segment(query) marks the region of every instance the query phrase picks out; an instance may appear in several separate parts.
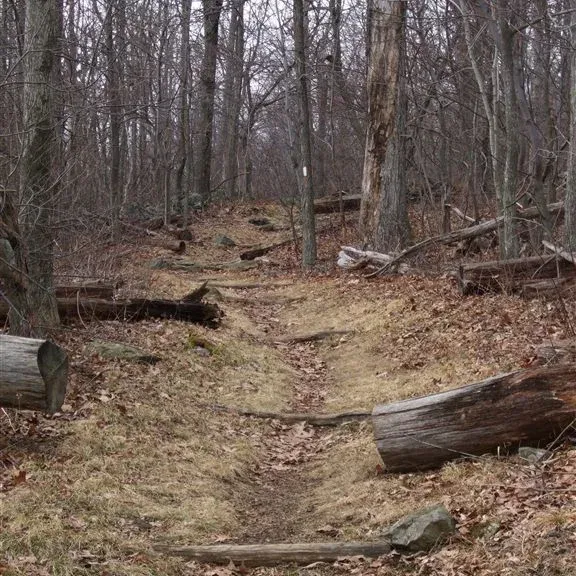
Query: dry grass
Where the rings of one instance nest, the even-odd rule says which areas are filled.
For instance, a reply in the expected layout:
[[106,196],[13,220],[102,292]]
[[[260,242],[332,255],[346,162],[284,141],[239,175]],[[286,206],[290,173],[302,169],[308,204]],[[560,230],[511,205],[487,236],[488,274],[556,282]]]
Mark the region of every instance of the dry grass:
[[[303,301],[275,307],[224,303],[226,314],[221,328],[215,331],[175,322],[143,322],[132,326],[113,322],[91,324],[88,331],[73,330],[61,335],[74,363],[65,412],[51,421],[22,414],[1,415],[0,461],[5,468],[26,473],[26,481],[0,495],[0,573],[19,575],[201,575],[208,570],[153,553],[153,542],[198,543],[231,540],[247,531],[243,512],[287,447],[303,459],[279,475],[299,472],[299,491],[285,493],[281,485],[273,511],[298,530],[290,539],[323,540],[327,524],[341,540],[377,538],[392,521],[429,503],[444,502],[457,519],[461,536],[432,554],[407,561],[394,558],[378,563],[315,567],[308,570],[272,569],[255,571],[266,576],[355,574],[573,575],[572,552],[576,543],[576,507],[572,487],[576,467],[576,451],[563,451],[555,462],[539,469],[514,459],[483,458],[473,462],[453,462],[432,473],[383,475],[368,424],[353,424],[307,437],[306,431],[238,417],[206,407],[218,403],[259,410],[283,411],[295,403],[323,404],[325,412],[372,408],[374,404],[440,391],[523,365],[531,354],[531,346],[549,337],[567,335],[561,308],[555,303],[526,302],[507,296],[460,299],[448,281],[406,278],[368,282],[348,272],[307,279],[292,274],[294,285],[242,292],[222,289],[225,295],[304,297]],[[260,233],[245,222],[253,211],[222,214],[198,223],[188,257],[206,262],[236,259],[239,248],[227,250],[212,246],[213,235],[223,232],[243,244],[271,241],[281,233]],[[123,293],[178,297],[199,286],[199,275],[150,270],[145,263],[162,253],[156,248],[141,248],[140,259],[123,262],[129,279]],[[94,338],[125,341],[163,357],[155,367],[85,357],[83,343]],[[292,333],[330,328],[355,330],[351,336],[293,349],[268,345],[270,331]],[[241,277],[265,282],[289,267],[294,257],[288,248],[270,257],[278,265]],[[320,247],[328,271],[340,238],[333,236]],[[236,281],[240,276],[229,273],[201,274]],[[256,509],[250,518],[256,522],[267,510]],[[211,352],[208,357],[197,352],[198,343]],[[304,385],[307,393],[296,398],[295,389]],[[268,213],[280,222],[282,213]]]

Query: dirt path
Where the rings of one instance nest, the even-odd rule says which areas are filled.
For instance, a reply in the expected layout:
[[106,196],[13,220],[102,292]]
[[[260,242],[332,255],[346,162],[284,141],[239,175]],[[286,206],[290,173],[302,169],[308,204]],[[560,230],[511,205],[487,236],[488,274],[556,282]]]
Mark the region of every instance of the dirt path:
[[[304,424],[289,425],[271,420],[259,463],[251,469],[251,479],[255,488],[241,505],[242,515],[244,519],[244,530],[238,541],[246,543],[284,542],[297,541],[307,512],[305,502],[313,484],[307,469],[321,451],[326,430]],[[325,391],[329,384],[326,366],[319,358],[314,347],[306,344],[276,344],[276,348],[280,350],[286,362],[295,369],[298,375],[293,381],[292,399],[289,407],[289,411],[318,413],[323,411]],[[284,335],[285,331],[274,320],[278,307],[252,305],[250,311],[257,323],[267,328],[268,334],[273,337]]]

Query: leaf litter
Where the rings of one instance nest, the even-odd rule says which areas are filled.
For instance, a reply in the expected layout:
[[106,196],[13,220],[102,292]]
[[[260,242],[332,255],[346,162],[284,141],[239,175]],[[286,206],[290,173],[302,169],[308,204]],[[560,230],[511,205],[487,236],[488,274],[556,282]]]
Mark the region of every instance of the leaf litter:
[[[433,473],[386,475],[375,450],[369,425],[356,423],[329,430],[220,413],[206,406],[221,403],[257,410],[326,412],[372,408],[374,404],[435,392],[533,363],[535,346],[544,340],[570,336],[565,314],[574,315],[574,304],[551,301],[525,301],[506,295],[460,298],[448,279],[404,277],[367,282],[358,274],[335,271],[331,263],[341,237],[327,233],[320,244],[323,272],[307,278],[294,270],[298,260],[289,246],[271,253],[270,262],[277,263],[247,277],[264,284],[272,279],[292,280],[292,286],[271,286],[249,291],[253,303],[222,303],[227,316],[218,332],[176,322],[149,321],[130,326],[115,321],[68,327],[57,338],[70,354],[72,365],[69,390],[62,412],[51,417],[26,412],[2,411],[0,451],[0,574],[210,574],[217,576],[248,573],[242,566],[204,567],[153,553],[154,542],[182,544],[203,543],[375,539],[397,518],[429,503],[443,501],[458,521],[459,535],[441,549],[408,559],[394,554],[378,559],[344,558],[331,565],[318,563],[298,569],[272,568],[252,570],[255,575],[321,574],[524,575],[572,575],[576,536],[576,452],[568,443],[560,446],[551,461],[533,466],[517,458],[482,457],[474,461],[451,462]],[[146,263],[158,250],[144,247],[129,253],[130,281],[121,289],[127,294],[179,297],[197,286],[196,275],[148,270]],[[198,223],[197,239],[189,256],[206,261],[222,260],[222,251],[209,244],[213,230],[231,233],[238,244],[270,241],[244,222],[243,213],[222,211]],[[155,367],[85,356],[84,344],[93,339],[120,340],[163,357]],[[292,345],[270,344],[269,336],[301,331],[346,328],[355,333],[342,341]],[[257,305],[258,296],[302,297],[298,303]],[[190,336],[211,343],[211,356],[194,354],[189,345]],[[238,273],[222,273],[217,278],[239,281]]]

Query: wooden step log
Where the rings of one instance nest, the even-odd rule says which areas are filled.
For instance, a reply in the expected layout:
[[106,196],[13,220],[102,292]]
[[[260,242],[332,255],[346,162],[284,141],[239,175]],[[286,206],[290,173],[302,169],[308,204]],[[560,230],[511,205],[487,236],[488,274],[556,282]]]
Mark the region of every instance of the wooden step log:
[[574,422],[576,415],[576,364],[563,365],[516,371],[442,393],[374,407],[372,419],[377,448],[388,472],[411,472],[439,467],[446,462],[457,458],[507,452],[517,450],[521,445],[544,446],[549,442],[558,439]]
[[68,365],[68,358],[66,352],[56,344],[46,340],[32,339],[6,335],[0,335],[0,406],[7,408],[25,409],[53,413],[59,411],[64,401],[67,383]]
[[343,557],[358,556],[374,558],[387,554],[391,551],[391,545],[388,541],[370,542],[352,542],[310,543],[284,544],[221,545],[187,546],[155,545],[154,549],[165,554],[182,557],[189,561],[213,564],[228,564],[232,562],[239,566],[253,567],[258,566],[272,566],[284,564],[291,564],[306,565],[315,562],[324,562],[331,563]]
[[[80,320],[86,322],[93,320],[116,320],[132,322],[150,318],[162,318],[202,324],[209,326],[214,326],[218,324],[221,317],[221,312],[217,305],[208,303],[145,299],[111,300],[80,298],[57,298],[59,315],[62,320]],[[0,301],[0,320],[4,320],[8,313],[8,304]]]
[[523,283],[555,278],[576,278],[576,267],[569,262],[555,255],[538,255],[530,257],[465,264],[460,266],[456,274],[459,290],[462,295],[481,294],[491,292],[522,292]]

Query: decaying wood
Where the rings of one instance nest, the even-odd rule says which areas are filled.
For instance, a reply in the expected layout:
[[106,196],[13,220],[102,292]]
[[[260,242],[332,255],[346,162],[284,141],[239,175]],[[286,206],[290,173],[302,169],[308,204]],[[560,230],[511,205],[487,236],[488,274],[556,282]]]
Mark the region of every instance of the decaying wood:
[[232,563],[248,567],[263,566],[272,566],[282,564],[293,564],[304,565],[316,562],[333,562],[343,557],[354,556],[361,556],[373,558],[387,554],[392,550],[389,543],[384,541],[370,543],[354,542],[308,543],[302,544],[272,544],[193,546],[180,546],[158,545],[153,548],[157,551],[169,555],[183,557],[190,561],[195,561],[200,563],[227,564]]
[[184,302],[200,302],[206,294],[210,293],[210,289],[208,286],[208,281],[204,281],[202,285],[183,297],[182,300]]
[[336,213],[342,211],[359,211],[361,203],[362,195],[345,195],[341,197],[322,198],[314,201],[314,210],[316,214],[331,213]]
[[535,298],[547,296],[563,297],[567,296],[567,291],[575,287],[576,285],[576,278],[551,278],[547,279],[521,282],[520,287],[520,293],[525,298]]
[[[57,299],[60,318],[69,320],[80,319],[86,322],[94,319],[103,320],[137,321],[148,318],[163,318],[205,324],[210,326],[217,324],[221,316],[221,312],[215,304],[162,300],[137,299],[123,300],[115,300],[64,298]],[[7,303],[0,302],[0,319],[6,318],[8,311]]]
[[572,264],[576,264],[576,258],[573,253],[567,251],[560,247],[558,247],[547,241],[543,239],[542,243],[545,247],[562,258],[566,260]]
[[576,339],[568,339],[566,340],[553,340],[544,342],[536,347],[535,351],[538,362],[543,365],[572,363],[576,362]]
[[292,237],[276,242],[265,245],[253,247],[249,249],[244,251],[240,255],[240,260],[245,261],[253,260],[260,257],[277,248],[285,246],[290,244],[293,242],[293,238]]
[[454,214],[459,218],[464,221],[472,224],[476,224],[477,223],[475,219],[471,217],[466,215],[458,208],[457,207],[447,203],[448,204],[444,204],[444,206],[445,210]]
[[296,423],[305,422],[313,426],[327,427],[336,426],[355,421],[362,421],[370,418],[371,412],[354,411],[330,414],[304,413],[282,413],[262,411],[256,411],[216,404],[206,406],[214,410],[251,417],[262,419],[269,419],[276,420],[288,423]]
[[[348,246],[342,246],[339,254],[338,263],[339,266],[348,270],[355,270],[369,266],[380,268],[395,259],[394,256],[382,253],[371,251],[365,251]],[[398,272],[404,274],[410,271],[409,266],[401,262],[398,266]]]
[[92,284],[80,284],[76,285],[72,284],[68,285],[60,285],[55,288],[57,298],[69,298],[78,296],[82,298],[112,299],[114,297],[115,289],[113,285],[109,284],[104,284],[94,283]]
[[301,343],[325,340],[335,336],[341,336],[353,333],[351,330],[326,330],[322,331],[318,331],[307,333],[289,335],[285,335],[273,338],[273,342],[286,343]]
[[466,295],[478,293],[507,291],[512,292],[522,291],[524,284],[554,278],[576,278],[576,266],[554,255],[547,256],[535,256],[523,258],[466,264],[459,267],[457,278],[461,294]]
[[450,460],[465,456],[480,456],[487,453],[513,451],[521,445],[542,446],[555,439],[576,421],[576,364],[548,367],[518,371],[493,377],[483,381],[438,394],[374,407],[372,420],[377,447],[388,472],[409,472],[437,467]]
[[205,263],[201,263],[185,260],[168,260],[160,258],[155,260],[151,263],[151,267],[157,269],[164,269],[190,272],[201,271],[241,270],[250,270],[258,267],[258,263],[249,261],[241,260],[215,264]]
[[[408,257],[434,245],[447,245],[486,234],[497,230],[504,224],[503,216],[498,217],[475,225],[438,236],[428,238],[409,247],[402,251],[389,262],[385,264],[368,277],[383,274],[393,269],[394,266]],[[524,219],[534,219],[539,217],[540,213],[538,207],[534,206],[523,210],[518,210],[518,217]],[[560,202],[548,205],[548,209],[551,215],[562,215],[564,210],[563,202]]]
[[54,343],[44,340],[31,339],[5,335],[0,335],[0,406],[20,409],[35,410],[53,413],[59,410],[63,404],[67,385],[68,359],[65,351]]

